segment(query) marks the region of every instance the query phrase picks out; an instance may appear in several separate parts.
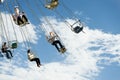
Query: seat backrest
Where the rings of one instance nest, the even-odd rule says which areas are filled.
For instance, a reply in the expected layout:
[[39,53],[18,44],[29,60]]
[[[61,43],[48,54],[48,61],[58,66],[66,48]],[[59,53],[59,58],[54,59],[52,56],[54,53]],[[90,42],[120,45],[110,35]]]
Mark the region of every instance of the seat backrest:
[[12,50],[13,49],[17,48],[17,43],[12,43],[11,46]]

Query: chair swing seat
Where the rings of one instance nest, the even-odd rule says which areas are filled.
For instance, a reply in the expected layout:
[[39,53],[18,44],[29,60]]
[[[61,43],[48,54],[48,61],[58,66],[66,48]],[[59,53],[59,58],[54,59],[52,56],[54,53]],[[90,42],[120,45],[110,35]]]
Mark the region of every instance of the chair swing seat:
[[25,23],[19,25],[20,27],[27,26],[25,25],[29,24],[29,22],[25,22]]
[[73,27],[73,31],[76,33],[80,33],[83,29],[83,27],[77,26],[74,28]]
[[51,1],[51,2],[45,5],[45,7],[49,9],[53,9],[58,6],[59,2],[58,4],[58,1]]
[[9,46],[12,50],[13,49],[17,48],[18,45],[16,40],[12,41],[9,41]]
[[28,24],[31,24],[28,22],[23,22],[25,23],[21,23],[19,24],[17,23],[18,26],[22,27]]
[[16,25],[23,26],[23,22],[19,21],[15,23],[18,24]]
[[24,23],[22,23],[18,26],[22,27],[28,25],[26,24],[30,24],[30,23],[23,20]]
[[17,43],[15,42],[11,44],[11,48],[13,49],[17,48]]

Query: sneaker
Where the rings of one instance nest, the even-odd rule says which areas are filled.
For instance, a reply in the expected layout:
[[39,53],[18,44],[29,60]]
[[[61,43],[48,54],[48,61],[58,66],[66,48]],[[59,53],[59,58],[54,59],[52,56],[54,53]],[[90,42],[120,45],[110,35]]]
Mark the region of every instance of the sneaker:
[[62,53],[66,52],[66,48],[64,47],[60,49],[61,54]]

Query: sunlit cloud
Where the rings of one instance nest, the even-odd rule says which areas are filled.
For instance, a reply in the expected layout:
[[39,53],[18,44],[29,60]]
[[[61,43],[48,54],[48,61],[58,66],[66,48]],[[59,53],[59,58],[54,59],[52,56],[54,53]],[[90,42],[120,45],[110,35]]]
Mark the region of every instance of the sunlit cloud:
[[[102,65],[100,67],[99,64],[106,64],[104,65],[110,64],[116,62],[120,63],[120,48],[119,50],[120,45],[117,44],[120,44],[120,34],[114,34],[106,33],[100,30],[96,29],[94,30],[87,26],[84,27],[84,29],[85,33],[80,32],[82,33],[77,34],[71,31],[71,30],[64,22],[51,17],[48,17],[48,19],[52,25],[54,29],[59,36],[61,41],[65,46],[67,48],[67,52],[65,54],[65,59],[64,59],[61,61],[54,62],[42,64],[44,65],[39,68],[37,68],[35,63],[34,62],[32,63],[28,61],[25,61],[27,67],[24,67],[26,68],[20,66],[14,65],[14,61],[13,60],[11,64],[10,62],[8,67],[8,62],[7,62],[3,64],[3,62],[0,62],[0,70],[2,70],[0,73],[0,79],[5,80],[11,79],[12,80],[54,80],[67,80],[65,79],[74,80],[91,80],[95,77],[99,75],[100,71],[104,68]],[[45,20],[42,19],[42,23],[48,30],[47,34],[50,32],[48,31],[52,31],[51,27],[47,24]],[[66,20],[68,21],[72,24],[75,20],[70,19]]]
[[[36,43],[37,38],[38,39],[36,34],[37,34],[35,31],[35,26],[31,24],[29,24],[23,27],[21,27],[15,24],[13,20],[11,15],[9,14],[5,14],[1,13],[2,17],[1,18],[3,19],[0,19],[1,20],[4,20],[0,22],[1,26],[2,24],[1,28],[0,33],[1,31],[1,35],[0,40],[3,35],[5,38],[3,41],[7,41],[7,39],[10,41],[16,40],[21,43],[21,42],[25,41],[29,41],[28,40],[33,43]],[[6,36],[7,34],[7,38]]]

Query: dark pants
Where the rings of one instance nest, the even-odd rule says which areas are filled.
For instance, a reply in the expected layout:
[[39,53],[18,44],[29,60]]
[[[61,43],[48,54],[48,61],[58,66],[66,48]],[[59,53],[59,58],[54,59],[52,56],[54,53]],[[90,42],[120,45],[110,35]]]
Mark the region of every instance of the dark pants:
[[37,66],[40,67],[41,63],[40,64],[40,59],[39,58],[35,58],[29,61],[36,61]]
[[9,60],[12,56],[13,58],[12,52],[9,50],[5,50],[7,51],[3,51],[6,53],[6,56]]
[[[20,16],[18,16],[17,21],[18,25],[23,24],[26,22],[28,22],[28,20],[25,15],[22,15],[22,19]],[[23,21],[23,19],[24,19],[24,20]]]
[[22,15],[22,21],[24,17],[25,22],[28,22],[28,20],[25,15]]
[[[53,42],[52,45],[54,45],[57,49],[60,53],[60,50],[59,49],[63,48],[63,46],[59,40],[57,40]],[[59,44],[60,48],[59,48],[57,44]]]
[[18,25],[20,25],[24,23],[21,17],[19,16],[18,15],[17,20]]

